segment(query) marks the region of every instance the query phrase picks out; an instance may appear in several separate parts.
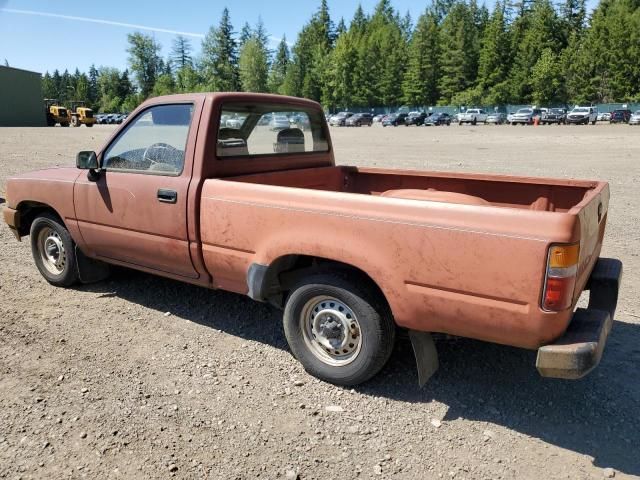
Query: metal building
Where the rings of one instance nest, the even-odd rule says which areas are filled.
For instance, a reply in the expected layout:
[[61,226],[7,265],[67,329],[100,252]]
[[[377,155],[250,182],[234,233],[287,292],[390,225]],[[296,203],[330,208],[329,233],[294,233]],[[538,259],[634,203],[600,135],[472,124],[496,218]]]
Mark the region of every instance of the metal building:
[[7,126],[46,126],[46,120],[43,102],[42,85],[42,78],[40,73],[3,66],[0,66],[0,127]]

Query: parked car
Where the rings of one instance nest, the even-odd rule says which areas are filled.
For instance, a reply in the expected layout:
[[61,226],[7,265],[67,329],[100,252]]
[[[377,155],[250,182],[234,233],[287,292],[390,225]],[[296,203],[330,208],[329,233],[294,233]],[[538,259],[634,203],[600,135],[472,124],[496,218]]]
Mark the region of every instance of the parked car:
[[631,110],[625,109],[617,109],[611,112],[610,120],[609,118],[610,123],[629,123],[632,114]]
[[[271,119],[269,123],[269,127],[271,131],[278,131],[288,129],[290,128],[290,124],[289,120],[287,116],[283,114],[277,115],[274,114]],[[227,127],[229,122],[227,121]]]
[[507,117],[505,113],[499,112],[495,112],[487,115],[486,122],[484,123],[491,124],[497,124],[499,125],[507,122]]
[[475,126],[478,122],[481,123],[486,123],[487,115],[485,111],[481,109],[468,109],[463,113],[459,114],[459,118],[458,122],[460,126],[465,123],[469,123]]
[[338,113],[330,118],[329,123],[329,125],[334,126],[345,126],[345,123],[346,119],[354,115],[352,112],[348,112],[344,111]]
[[382,126],[384,127],[388,126],[392,126],[396,127],[401,124],[404,124],[406,119],[408,115],[407,113],[395,113],[386,116],[382,122]]
[[357,113],[346,119],[345,126],[354,126],[359,127],[363,125],[371,126],[373,122],[373,117],[371,113]]
[[[35,265],[47,282],[59,288],[107,278],[110,263],[210,288],[236,292],[283,309],[283,328],[290,350],[310,374],[334,384],[353,385],[366,381],[383,368],[394,348],[398,328],[407,332],[417,354],[421,383],[437,369],[437,352],[429,331],[537,350],[536,368],[542,376],[570,379],[584,376],[599,364],[616,308],[623,265],[618,260],[599,258],[610,206],[607,182],[443,172],[434,173],[335,165],[334,150],[318,103],[303,99],[256,94],[200,93],[149,98],[134,113],[126,128],[119,128],[98,151],[79,152],[75,168],[65,167],[23,174],[7,180],[4,219],[17,240],[28,235]],[[296,127],[266,135],[252,135],[259,117],[270,111],[283,118],[291,110],[304,111],[312,120],[312,143],[305,145],[305,136]],[[241,132],[217,129],[222,111],[249,117]],[[588,307],[574,310],[585,288],[590,290]],[[219,295],[208,302],[228,301],[229,297]],[[180,307],[180,294],[170,299]],[[168,339],[175,346],[181,338]]]
[[387,114],[378,114],[373,117],[373,123],[380,123],[382,120],[386,115]]
[[610,121],[611,119],[611,113],[609,112],[602,112],[597,114],[597,121]]
[[586,125],[590,122],[594,126],[597,120],[597,112],[595,108],[591,107],[575,107],[568,115],[567,113],[566,122],[569,124],[582,124]]
[[515,125],[519,124],[524,125],[532,125],[536,117],[541,118],[542,113],[540,109],[528,108],[521,108],[513,115],[511,121],[511,125]]
[[415,112],[410,112],[407,116],[405,120],[405,125],[407,126],[414,125],[419,126],[423,125],[426,118],[427,118],[427,114],[425,112],[421,112],[413,111]]
[[639,125],[640,123],[640,110],[639,110],[635,112],[630,116],[629,125]]
[[226,120],[226,127],[234,129],[240,129],[245,121],[245,117],[233,117],[235,118],[230,118]]
[[553,123],[560,124],[566,124],[566,110],[562,108],[552,108],[542,113],[540,122],[544,125]]
[[447,113],[434,113],[427,117],[424,123],[425,126],[434,126],[445,125],[449,126],[452,121],[452,117]]

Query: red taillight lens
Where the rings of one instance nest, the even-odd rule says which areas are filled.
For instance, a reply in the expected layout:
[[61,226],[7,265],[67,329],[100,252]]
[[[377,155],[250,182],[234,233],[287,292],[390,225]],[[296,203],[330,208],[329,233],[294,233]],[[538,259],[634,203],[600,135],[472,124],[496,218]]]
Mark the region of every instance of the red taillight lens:
[[547,264],[547,269],[542,304],[542,309],[550,311],[561,311],[570,307],[572,303],[576,280],[577,268],[579,257],[579,244],[572,244],[570,245],[555,245],[550,247]]
[[575,276],[570,276],[572,277],[560,278],[548,277],[547,280],[543,305],[544,310],[556,311],[560,311],[570,307],[572,302],[573,293],[575,285]]

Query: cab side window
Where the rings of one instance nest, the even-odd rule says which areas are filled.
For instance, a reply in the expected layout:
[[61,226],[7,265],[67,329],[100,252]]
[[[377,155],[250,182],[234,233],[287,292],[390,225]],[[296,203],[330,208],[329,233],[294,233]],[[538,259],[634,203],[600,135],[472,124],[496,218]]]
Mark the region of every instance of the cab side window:
[[193,104],[171,104],[151,107],[140,113],[125,129],[108,148],[104,155],[102,167],[108,171],[125,171],[163,175],[179,175],[183,169],[186,144],[193,111]]

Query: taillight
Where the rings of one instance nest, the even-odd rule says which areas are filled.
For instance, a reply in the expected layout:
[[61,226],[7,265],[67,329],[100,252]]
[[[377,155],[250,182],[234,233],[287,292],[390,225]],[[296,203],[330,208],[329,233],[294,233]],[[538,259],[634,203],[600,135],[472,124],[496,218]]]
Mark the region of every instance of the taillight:
[[542,309],[550,311],[562,311],[571,306],[575,286],[579,255],[579,244],[565,244],[563,245],[554,245],[550,247],[548,256],[546,276],[542,304]]

